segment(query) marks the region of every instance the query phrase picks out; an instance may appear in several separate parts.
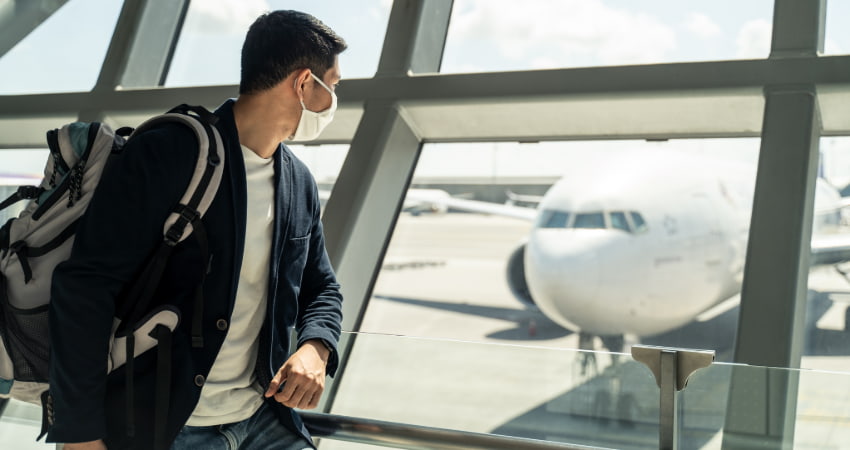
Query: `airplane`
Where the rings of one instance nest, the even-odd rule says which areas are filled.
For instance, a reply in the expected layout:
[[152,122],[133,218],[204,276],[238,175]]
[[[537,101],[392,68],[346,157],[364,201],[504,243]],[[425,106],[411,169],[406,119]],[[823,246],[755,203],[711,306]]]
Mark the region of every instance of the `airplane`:
[[[568,329],[579,333],[580,348],[591,349],[594,335],[612,352],[622,352],[625,336],[639,337],[657,335],[679,328],[718,308],[740,293],[746,252],[755,176],[755,165],[679,152],[658,150],[625,152],[593,162],[593,158],[576,161],[566,174],[545,193],[536,208],[447,197],[442,200],[449,209],[510,217],[534,222],[531,232],[508,257],[506,276],[513,295],[525,305],[538,308],[547,318]],[[838,233],[845,221],[841,210],[849,204],[834,188],[821,178],[817,181],[811,262],[818,266],[850,260],[850,233]]]

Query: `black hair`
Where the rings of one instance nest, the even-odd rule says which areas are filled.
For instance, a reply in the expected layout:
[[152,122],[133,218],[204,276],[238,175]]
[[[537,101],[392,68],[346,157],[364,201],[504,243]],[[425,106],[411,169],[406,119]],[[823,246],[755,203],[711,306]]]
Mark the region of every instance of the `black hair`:
[[242,48],[241,61],[241,76],[239,94],[251,94],[272,88],[296,70],[308,68],[321,79],[334,64],[335,57],[347,48],[346,42],[331,29],[313,16],[299,11],[283,10],[262,14],[249,28]]

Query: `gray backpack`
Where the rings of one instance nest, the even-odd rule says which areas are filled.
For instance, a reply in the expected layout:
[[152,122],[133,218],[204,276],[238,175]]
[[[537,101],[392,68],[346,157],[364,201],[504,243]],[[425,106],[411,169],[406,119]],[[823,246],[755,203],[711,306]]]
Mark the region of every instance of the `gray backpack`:
[[[200,220],[215,196],[223,172],[224,154],[221,138],[214,125],[218,117],[202,108],[182,105],[164,114],[151,118],[133,131],[127,128],[112,131],[106,124],[75,122],[46,133],[50,154],[40,186],[24,186],[0,205],[0,210],[20,200],[31,200],[23,211],[0,228],[0,398],[11,398],[43,405],[49,413],[48,378],[49,341],[48,336],[48,315],[51,281],[54,268],[70,256],[77,221],[84,213],[104,170],[109,170],[109,158],[119,157],[127,136],[131,139],[137,134],[165,123],[180,123],[193,130],[199,143],[199,155],[192,179],[177,208],[165,221],[162,245],[153,250],[146,267],[117,307],[108,362],[109,371],[126,364],[130,373],[133,358],[159,345],[170,347],[170,333],[178,325],[179,315],[175,308],[168,305],[149,311],[148,303],[173,246],[193,234],[206,246],[206,237]],[[128,409],[132,409],[132,398],[128,398]],[[162,348],[167,357],[171,348]]]

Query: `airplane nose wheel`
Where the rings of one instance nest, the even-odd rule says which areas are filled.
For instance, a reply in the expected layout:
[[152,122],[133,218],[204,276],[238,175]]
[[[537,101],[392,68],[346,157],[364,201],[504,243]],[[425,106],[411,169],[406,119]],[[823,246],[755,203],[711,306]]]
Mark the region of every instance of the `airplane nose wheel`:
[[588,376],[591,372],[595,375],[598,374],[598,367],[594,346],[594,336],[580,331],[579,338],[579,350],[580,376]]
[[[579,332],[579,367],[581,376],[595,375],[599,373],[599,369],[597,359],[594,342],[595,336],[584,332]],[[600,336],[604,349],[611,353],[611,366],[616,367],[619,363],[619,353],[623,352],[625,345],[625,339],[624,335],[610,335],[606,336]]]
[[604,347],[610,352],[612,352],[611,356],[612,362],[612,366],[616,366],[618,364],[620,355],[618,354],[623,352],[625,343],[625,339],[623,335],[613,335],[609,336],[600,336]]

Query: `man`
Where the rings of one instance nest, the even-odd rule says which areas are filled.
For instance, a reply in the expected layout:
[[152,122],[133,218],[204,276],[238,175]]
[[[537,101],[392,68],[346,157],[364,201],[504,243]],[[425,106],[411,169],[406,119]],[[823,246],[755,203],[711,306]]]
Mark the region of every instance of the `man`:
[[[52,422],[47,440],[65,443],[65,449],[154,448],[155,421],[164,420],[164,441],[175,448],[303,449],[313,447],[306,428],[292,408],[316,408],[328,374],[333,375],[337,365],[336,344],[340,332],[341,294],[325,250],[316,184],[306,167],[281,142],[288,139],[313,140],[331,119],[336,106],[335,88],[340,78],[338,56],[347,46],[332,30],[310,15],[293,11],[277,11],[259,17],[249,30],[242,49],[242,72],[239,98],[225,102],[215,113],[225,149],[225,169],[218,192],[203,220],[211,257],[205,261],[196,239],[188,238],[174,248],[154,297],[155,303],[176,305],[182,318],[173,336],[168,414],[155,414],[157,351],[147,351],[133,361],[133,404],[128,408],[125,365],[107,375],[107,350],[117,298],[162,238],[163,222],[185,191],[198,155],[196,137],[187,127],[168,124],[133,137],[103,177],[77,233],[72,256],[55,271],[50,309]],[[203,279],[202,348],[193,347],[191,332],[196,287]],[[298,332],[297,350],[289,356],[291,328]]]

